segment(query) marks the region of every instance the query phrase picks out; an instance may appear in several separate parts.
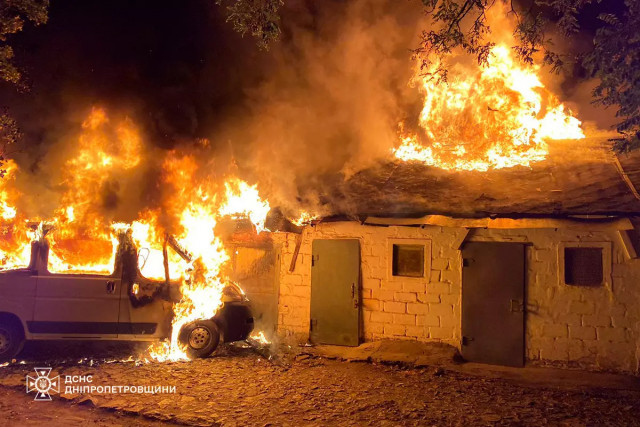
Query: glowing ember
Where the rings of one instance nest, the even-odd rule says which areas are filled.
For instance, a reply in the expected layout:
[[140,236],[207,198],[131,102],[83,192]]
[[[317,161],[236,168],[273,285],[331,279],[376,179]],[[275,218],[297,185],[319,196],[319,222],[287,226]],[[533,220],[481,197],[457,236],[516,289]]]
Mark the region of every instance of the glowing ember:
[[519,64],[510,48],[501,43],[492,49],[488,66],[468,65],[457,64],[450,69],[447,82],[436,83],[436,79],[428,78],[428,73],[437,70],[437,62],[425,73],[419,70],[414,78],[419,84],[424,97],[424,104],[419,120],[420,134],[404,134],[400,147],[392,151],[397,158],[406,161],[417,161],[444,169],[485,171],[522,165],[527,166],[534,162],[544,160],[548,154],[547,140],[558,139],[580,139],[585,137],[579,120],[571,116],[557,98],[546,89],[538,77],[539,67],[529,67]]
[[263,331],[261,331],[256,334],[250,336],[250,339],[260,344],[264,345],[268,345],[271,343],[270,342],[266,337]]
[[295,220],[290,221],[297,226],[303,226],[309,224],[313,221],[318,219],[320,217],[316,215],[313,215],[305,211],[301,213],[299,217]]

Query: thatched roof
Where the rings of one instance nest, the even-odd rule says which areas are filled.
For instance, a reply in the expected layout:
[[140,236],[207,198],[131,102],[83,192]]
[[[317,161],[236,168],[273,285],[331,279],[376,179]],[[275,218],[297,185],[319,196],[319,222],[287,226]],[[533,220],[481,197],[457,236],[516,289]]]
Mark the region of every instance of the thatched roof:
[[556,216],[579,215],[627,215],[640,214],[640,198],[634,188],[640,190],[640,153],[616,156],[612,153],[606,140],[593,138],[580,141],[559,141],[550,145],[550,158],[531,167],[517,167],[486,172],[446,171],[412,162],[382,163],[358,173],[345,180],[337,180],[323,189],[323,197],[336,214],[386,216],[411,216],[429,214],[440,214],[459,217],[464,216]]

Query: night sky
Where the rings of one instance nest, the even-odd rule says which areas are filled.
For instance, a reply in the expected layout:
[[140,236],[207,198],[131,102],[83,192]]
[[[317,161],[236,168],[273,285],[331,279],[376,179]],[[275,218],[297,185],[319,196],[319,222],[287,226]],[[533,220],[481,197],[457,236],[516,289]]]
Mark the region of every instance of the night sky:
[[[52,0],[48,23],[38,27],[29,26],[10,40],[15,50],[17,62],[24,72],[31,93],[19,93],[8,83],[0,83],[0,105],[8,106],[26,134],[25,143],[32,148],[64,133],[64,129],[78,124],[93,105],[99,105],[131,115],[143,128],[147,139],[156,145],[169,148],[183,140],[214,135],[228,118],[248,115],[247,95],[266,81],[274,68],[273,53],[259,50],[251,36],[242,37],[225,22],[224,9],[211,0],[168,1],[152,2],[145,0]],[[339,1],[324,2],[292,1],[283,9],[285,25],[285,44],[288,35],[286,24],[299,19],[304,13],[312,18],[302,24],[312,31],[317,17],[333,13],[332,21],[341,19],[345,2]],[[585,8],[580,18],[588,39],[598,22],[596,17],[603,5],[592,5]],[[567,79],[562,86],[569,96],[582,89],[577,79]],[[614,11],[622,0],[614,0],[604,5]],[[585,77],[579,68],[574,70],[576,76]],[[415,46],[407,41],[405,51]],[[583,97],[578,95],[578,102],[585,104]],[[414,13],[421,6],[413,4]],[[403,9],[394,5],[392,10]]]
[[205,136],[211,133],[227,114],[237,114],[242,108],[245,90],[261,80],[261,70],[256,64],[264,60],[266,54],[258,49],[250,37],[243,38],[224,22],[223,10],[210,0],[148,2],[143,0],[84,0],[80,2],[67,0],[53,0],[51,4],[48,24],[37,27],[30,26],[12,39],[18,64],[24,69],[31,93],[19,93],[7,83],[0,84],[0,97],[18,120],[26,134],[28,144],[40,144],[54,128],[82,118],[93,104],[125,111],[143,125],[147,137],[160,146],[171,146],[182,138]]

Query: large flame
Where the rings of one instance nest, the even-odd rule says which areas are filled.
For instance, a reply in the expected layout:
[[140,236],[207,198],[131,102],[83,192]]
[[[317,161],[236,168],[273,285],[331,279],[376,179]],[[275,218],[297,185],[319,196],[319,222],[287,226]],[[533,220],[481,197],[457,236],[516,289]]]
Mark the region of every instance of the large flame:
[[60,206],[49,221],[54,230],[49,237],[51,248],[49,256],[49,271],[56,273],[111,273],[114,266],[117,239],[103,213],[105,209],[96,195],[108,189],[109,181],[112,176],[125,173],[140,164],[142,144],[137,130],[131,121],[127,119],[112,126],[104,109],[94,108],[82,125],[83,131],[79,137],[76,150],[63,167],[62,184],[65,189],[61,197]]
[[261,199],[258,193],[257,186],[250,186],[245,182],[238,180],[232,180],[225,183],[226,195],[227,201],[219,210],[220,215],[235,217],[248,217],[257,228],[259,232],[264,230],[266,217],[270,209],[269,203]]
[[418,161],[447,170],[475,170],[484,171],[521,165],[529,166],[534,162],[544,160],[549,153],[546,141],[556,139],[580,139],[585,137],[579,120],[573,117],[552,93],[545,88],[537,74],[541,71],[539,66],[527,66],[518,62],[513,51],[504,43],[492,47],[488,66],[456,64],[450,66],[447,82],[440,82],[432,76],[440,63],[435,59],[428,70],[422,70],[418,67],[414,78],[424,96],[424,104],[419,119],[420,132],[401,134],[401,145],[393,151],[397,159]]
[[18,168],[14,160],[8,159],[2,167],[6,170],[4,178],[0,178],[0,268],[20,268],[27,267],[29,263],[31,254],[30,243],[35,237],[35,229],[29,227],[28,221],[16,208],[17,201],[21,197],[21,193],[13,188],[13,183],[15,179]]
[[[50,246],[48,270],[53,273],[89,273],[110,274],[114,267],[119,232],[130,230],[132,238],[145,260],[140,273],[147,278],[165,280],[163,246],[168,232],[191,254],[191,261],[186,261],[176,253],[169,251],[169,276],[172,281],[179,281],[181,298],[174,306],[171,341],[150,347],[150,357],[159,361],[188,359],[177,340],[178,332],[183,325],[195,320],[212,318],[222,303],[222,292],[228,280],[222,273],[224,265],[229,259],[222,242],[213,231],[219,219],[225,216],[251,219],[258,232],[263,231],[269,204],[261,198],[256,187],[236,178],[216,179],[209,177],[206,170],[200,170],[195,157],[168,152],[162,166],[162,183],[165,189],[160,207],[143,211],[136,220],[129,223],[113,222],[107,217],[103,194],[114,177],[133,173],[142,163],[142,143],[135,125],[128,119],[112,123],[104,109],[95,108],[86,119],[74,150],[64,165],[60,187],[65,189],[60,196],[60,205],[46,221],[47,237]],[[5,164],[6,176],[0,182],[0,269],[27,267],[30,257],[30,242],[36,238],[37,223],[43,231],[42,218],[28,218],[16,208],[17,201],[22,195],[12,187],[18,168],[12,160]]]

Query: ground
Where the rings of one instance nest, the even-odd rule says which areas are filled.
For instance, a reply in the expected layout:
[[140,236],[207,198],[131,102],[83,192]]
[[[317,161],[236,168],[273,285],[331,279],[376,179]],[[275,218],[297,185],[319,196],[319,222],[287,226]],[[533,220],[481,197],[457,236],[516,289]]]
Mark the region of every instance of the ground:
[[7,427],[14,426],[37,426],[46,425],[50,427],[78,425],[87,422],[98,427],[119,426],[165,426],[169,424],[129,414],[125,415],[106,411],[88,406],[69,405],[63,401],[37,402],[30,398],[26,397],[23,390],[13,390],[2,386],[0,390],[0,412],[2,416],[2,425]]
[[[489,424],[640,425],[640,392],[636,390],[532,385],[499,378],[487,378],[453,370],[433,367],[411,368],[374,363],[340,361],[303,353],[290,357],[280,356],[270,361],[251,348],[224,348],[215,357],[184,363],[158,363],[114,362],[112,357],[66,361],[47,354],[27,355],[24,364],[17,363],[0,368],[1,409],[16,425],[36,419],[56,425],[52,411],[59,416],[57,424],[64,425],[78,419],[96,421],[103,425],[122,425],[157,422],[191,425],[394,425],[484,425]],[[24,395],[24,378],[33,368],[48,363],[60,375],[93,375],[93,385],[137,385],[176,386],[176,394],[78,395],[53,396],[54,402],[32,402],[32,395]]]

